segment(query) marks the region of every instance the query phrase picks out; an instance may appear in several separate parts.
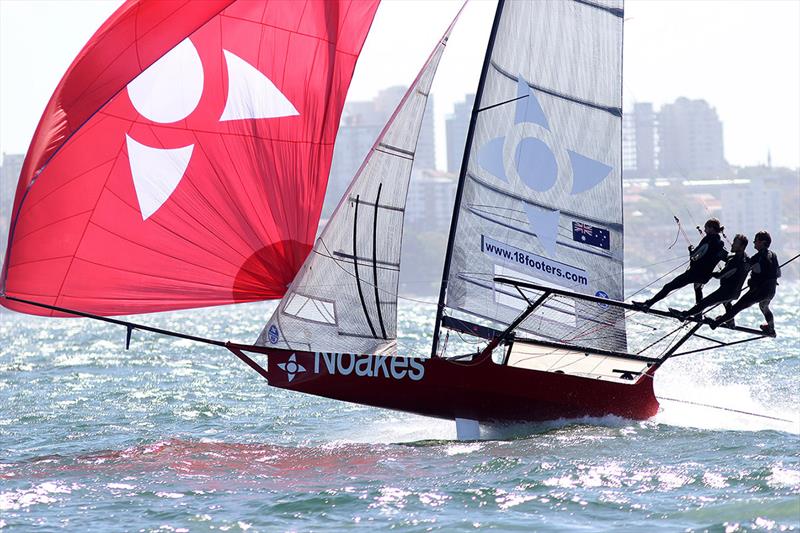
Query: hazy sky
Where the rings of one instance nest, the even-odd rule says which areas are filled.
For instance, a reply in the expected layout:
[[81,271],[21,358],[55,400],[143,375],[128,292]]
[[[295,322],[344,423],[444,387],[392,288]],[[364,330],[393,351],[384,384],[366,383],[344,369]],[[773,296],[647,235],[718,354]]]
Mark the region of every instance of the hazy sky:
[[[800,167],[800,0],[628,0],[625,5],[624,89],[626,110],[635,102],[652,102],[657,106],[674,101],[678,97],[703,98],[716,108],[724,126],[726,160],[737,165],[764,163],[769,149],[774,165]],[[0,0],[0,152],[24,153],[49,96],[73,58],[104,19],[120,4],[116,1],[90,1]],[[460,1],[383,0],[357,68],[349,96],[353,100],[371,99],[382,87],[409,84],[460,5]],[[448,45],[433,88],[440,167],[444,162],[444,118],[465,93],[474,92],[495,4],[492,0],[473,0],[467,7]]]

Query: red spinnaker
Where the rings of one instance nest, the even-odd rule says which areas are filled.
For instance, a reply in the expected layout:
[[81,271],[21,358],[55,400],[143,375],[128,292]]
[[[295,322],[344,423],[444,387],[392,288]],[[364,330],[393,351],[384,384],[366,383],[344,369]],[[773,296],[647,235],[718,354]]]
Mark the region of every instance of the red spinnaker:
[[[211,0],[200,2],[145,0],[125,2],[93,36],[67,71],[50,100],[30,145],[16,193],[1,288],[9,296],[101,315],[131,314],[280,298],[312,247],[323,200],[340,116],[352,75],[379,0]],[[35,314],[53,313],[0,298],[4,307]]]

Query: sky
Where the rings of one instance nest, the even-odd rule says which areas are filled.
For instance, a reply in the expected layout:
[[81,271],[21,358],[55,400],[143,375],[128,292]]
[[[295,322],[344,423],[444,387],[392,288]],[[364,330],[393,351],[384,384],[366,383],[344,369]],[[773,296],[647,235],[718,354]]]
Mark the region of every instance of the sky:
[[[624,66],[624,109],[630,109],[635,102],[652,102],[657,108],[682,96],[709,101],[723,122],[726,160],[735,165],[764,164],[770,152],[773,165],[800,168],[800,0],[629,0],[625,3]],[[24,153],[43,110],[61,76],[88,39],[120,2],[113,0],[0,0],[0,153]],[[384,0],[378,12],[355,73],[348,100],[369,100],[380,90],[393,85],[408,85],[462,3],[457,0]],[[438,162],[444,168],[444,119],[467,92],[474,94],[495,5],[494,0],[474,0],[468,4],[450,40],[433,87]]]

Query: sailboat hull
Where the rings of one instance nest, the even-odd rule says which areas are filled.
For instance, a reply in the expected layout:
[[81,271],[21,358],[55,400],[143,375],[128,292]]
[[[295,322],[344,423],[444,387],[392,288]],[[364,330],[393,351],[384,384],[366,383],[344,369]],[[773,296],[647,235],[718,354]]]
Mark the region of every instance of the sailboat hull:
[[510,367],[493,362],[489,356],[467,362],[436,359],[278,350],[265,349],[268,359],[267,378],[271,386],[344,401],[447,419],[464,418],[487,422],[542,421],[564,418],[597,417],[611,415],[642,420],[656,415],[659,405],[653,390],[652,371],[629,383],[592,379],[572,375]]

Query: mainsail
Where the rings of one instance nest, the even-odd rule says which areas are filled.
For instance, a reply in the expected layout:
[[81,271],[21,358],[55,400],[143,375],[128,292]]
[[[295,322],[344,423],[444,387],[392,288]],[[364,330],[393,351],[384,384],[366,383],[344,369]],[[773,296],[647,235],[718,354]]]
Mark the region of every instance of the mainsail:
[[[533,2],[508,2],[500,1],[476,101],[462,167],[444,273],[433,353],[437,355],[439,327],[447,317],[504,329],[530,304],[529,299],[513,287],[494,282],[497,275],[600,297],[623,300],[623,233],[621,179],[621,122],[622,2],[614,0],[544,0]],[[519,325],[518,334],[551,341],[577,343],[588,348],[627,351],[623,310],[591,302],[562,298],[548,302]]]
[[259,337],[256,345],[290,349],[358,353],[394,353],[396,346],[397,302],[403,224],[408,187],[419,133],[429,93],[438,64],[453,26],[458,18],[458,13],[392,115],[359,169],[291,286]]
[[[341,111],[355,65],[379,0],[332,0],[309,2],[213,0],[200,2],[130,0],[119,8],[88,42],[59,84],[46,109],[32,141],[17,188],[0,295],[102,315],[127,314],[280,298],[310,251],[317,228]],[[0,303],[20,311],[43,314],[51,311],[0,298]]]

